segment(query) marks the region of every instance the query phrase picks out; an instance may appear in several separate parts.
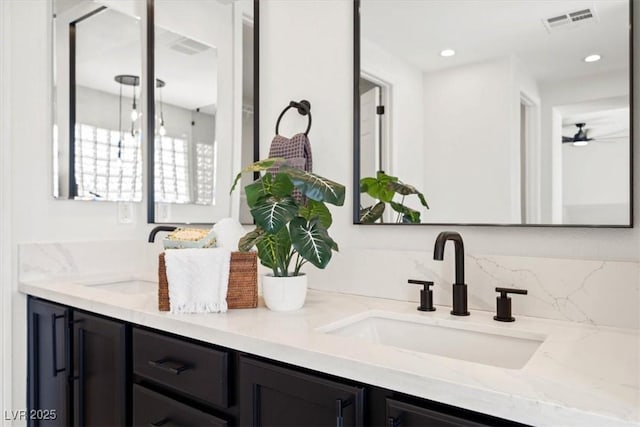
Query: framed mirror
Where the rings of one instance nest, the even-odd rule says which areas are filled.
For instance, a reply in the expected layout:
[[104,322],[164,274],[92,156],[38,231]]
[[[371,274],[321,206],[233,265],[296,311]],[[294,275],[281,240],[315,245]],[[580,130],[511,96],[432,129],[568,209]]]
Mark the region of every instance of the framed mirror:
[[142,59],[143,51],[141,18],[144,14],[145,0],[95,2],[84,0],[56,0],[53,4],[53,115],[53,194],[55,198],[82,200],[136,202],[142,201],[142,122]]
[[155,137],[148,151],[149,169],[148,223],[212,223],[229,216],[251,219],[249,215],[241,211],[240,194],[229,194],[233,177],[241,168],[259,158],[257,140],[258,134],[258,1],[248,0],[221,1],[217,0],[154,0],[149,18],[153,32],[149,37],[149,75],[154,75],[155,83],[148,88],[154,112],[147,119],[148,132]]
[[633,215],[632,188],[632,65],[631,2],[626,0],[354,0],[354,197],[354,224],[510,225],[514,226],[631,227]]

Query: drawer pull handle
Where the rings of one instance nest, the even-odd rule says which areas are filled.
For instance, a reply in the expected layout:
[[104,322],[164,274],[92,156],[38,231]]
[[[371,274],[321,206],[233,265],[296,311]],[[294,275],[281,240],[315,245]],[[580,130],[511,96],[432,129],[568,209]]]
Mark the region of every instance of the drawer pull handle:
[[149,366],[177,375],[181,374],[181,373],[190,369],[190,367],[186,365],[171,360],[167,358],[154,361],[152,360],[148,361]]
[[176,426],[178,425],[172,422],[171,422],[170,418],[166,417],[158,421],[148,423],[150,427],[156,427],[163,426],[165,427]]
[[395,418],[390,416],[388,419],[388,427],[399,427],[401,426],[401,422],[400,418]]
[[346,400],[336,399],[336,427],[344,427],[344,409],[349,406],[354,402],[353,398],[350,398]]

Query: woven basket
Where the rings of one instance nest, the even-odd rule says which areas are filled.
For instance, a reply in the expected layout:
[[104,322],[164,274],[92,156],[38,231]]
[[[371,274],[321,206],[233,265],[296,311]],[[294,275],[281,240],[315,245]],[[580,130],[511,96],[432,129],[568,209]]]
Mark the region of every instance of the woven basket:
[[[227,296],[227,304],[229,309],[246,308],[253,308],[257,307],[258,298],[257,291],[257,256],[256,252],[231,252],[230,269]],[[164,253],[159,254],[159,266],[158,270],[159,280],[158,301],[159,311],[170,311],[170,305],[168,283],[166,272],[166,266]]]

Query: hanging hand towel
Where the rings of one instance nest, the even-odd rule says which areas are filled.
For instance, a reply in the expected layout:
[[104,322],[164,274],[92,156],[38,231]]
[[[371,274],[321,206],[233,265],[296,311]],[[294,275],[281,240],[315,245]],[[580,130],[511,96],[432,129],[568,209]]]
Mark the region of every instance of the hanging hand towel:
[[[269,154],[269,158],[282,158],[286,159],[289,166],[303,170],[308,172],[312,172],[312,156],[310,143],[306,133],[298,133],[291,138],[287,138],[280,135],[275,136],[271,144]],[[295,189],[292,195],[299,203],[305,204],[306,200],[299,190]],[[268,170],[273,175],[277,174],[279,169],[277,166]]]
[[[287,138],[277,134],[272,141],[269,152],[269,158],[283,158],[287,159],[290,166],[304,170],[308,172],[312,172],[312,156],[310,142],[305,133],[299,133],[290,138]],[[277,169],[271,172],[276,173]]]
[[169,291],[170,309],[171,313],[194,313],[227,312],[226,300],[230,265],[230,250],[221,248],[211,248],[209,249],[170,249],[165,251],[166,271]]

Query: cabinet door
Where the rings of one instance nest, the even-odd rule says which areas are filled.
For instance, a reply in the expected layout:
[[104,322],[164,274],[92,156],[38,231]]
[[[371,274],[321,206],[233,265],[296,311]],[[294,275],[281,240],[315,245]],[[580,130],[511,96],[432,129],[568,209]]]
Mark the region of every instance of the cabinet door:
[[386,425],[389,427],[426,427],[430,426],[445,427],[477,427],[488,426],[491,424],[486,424],[468,419],[446,414],[429,409],[388,398],[386,399],[387,417],[387,421]]
[[68,379],[70,370],[70,361],[68,347],[69,331],[68,322],[71,311],[67,307],[43,301],[30,297],[28,301],[28,392],[29,426],[64,426],[69,424],[70,418],[70,387]]
[[123,323],[107,319],[74,310],[73,334],[74,338],[74,424],[81,426],[122,426],[127,424],[127,403],[130,399],[129,389],[127,385],[128,380],[127,357],[127,326]]
[[364,390],[359,387],[350,386],[308,374],[270,364],[241,356],[240,367],[240,424],[244,426],[359,426],[363,426],[363,404]]

